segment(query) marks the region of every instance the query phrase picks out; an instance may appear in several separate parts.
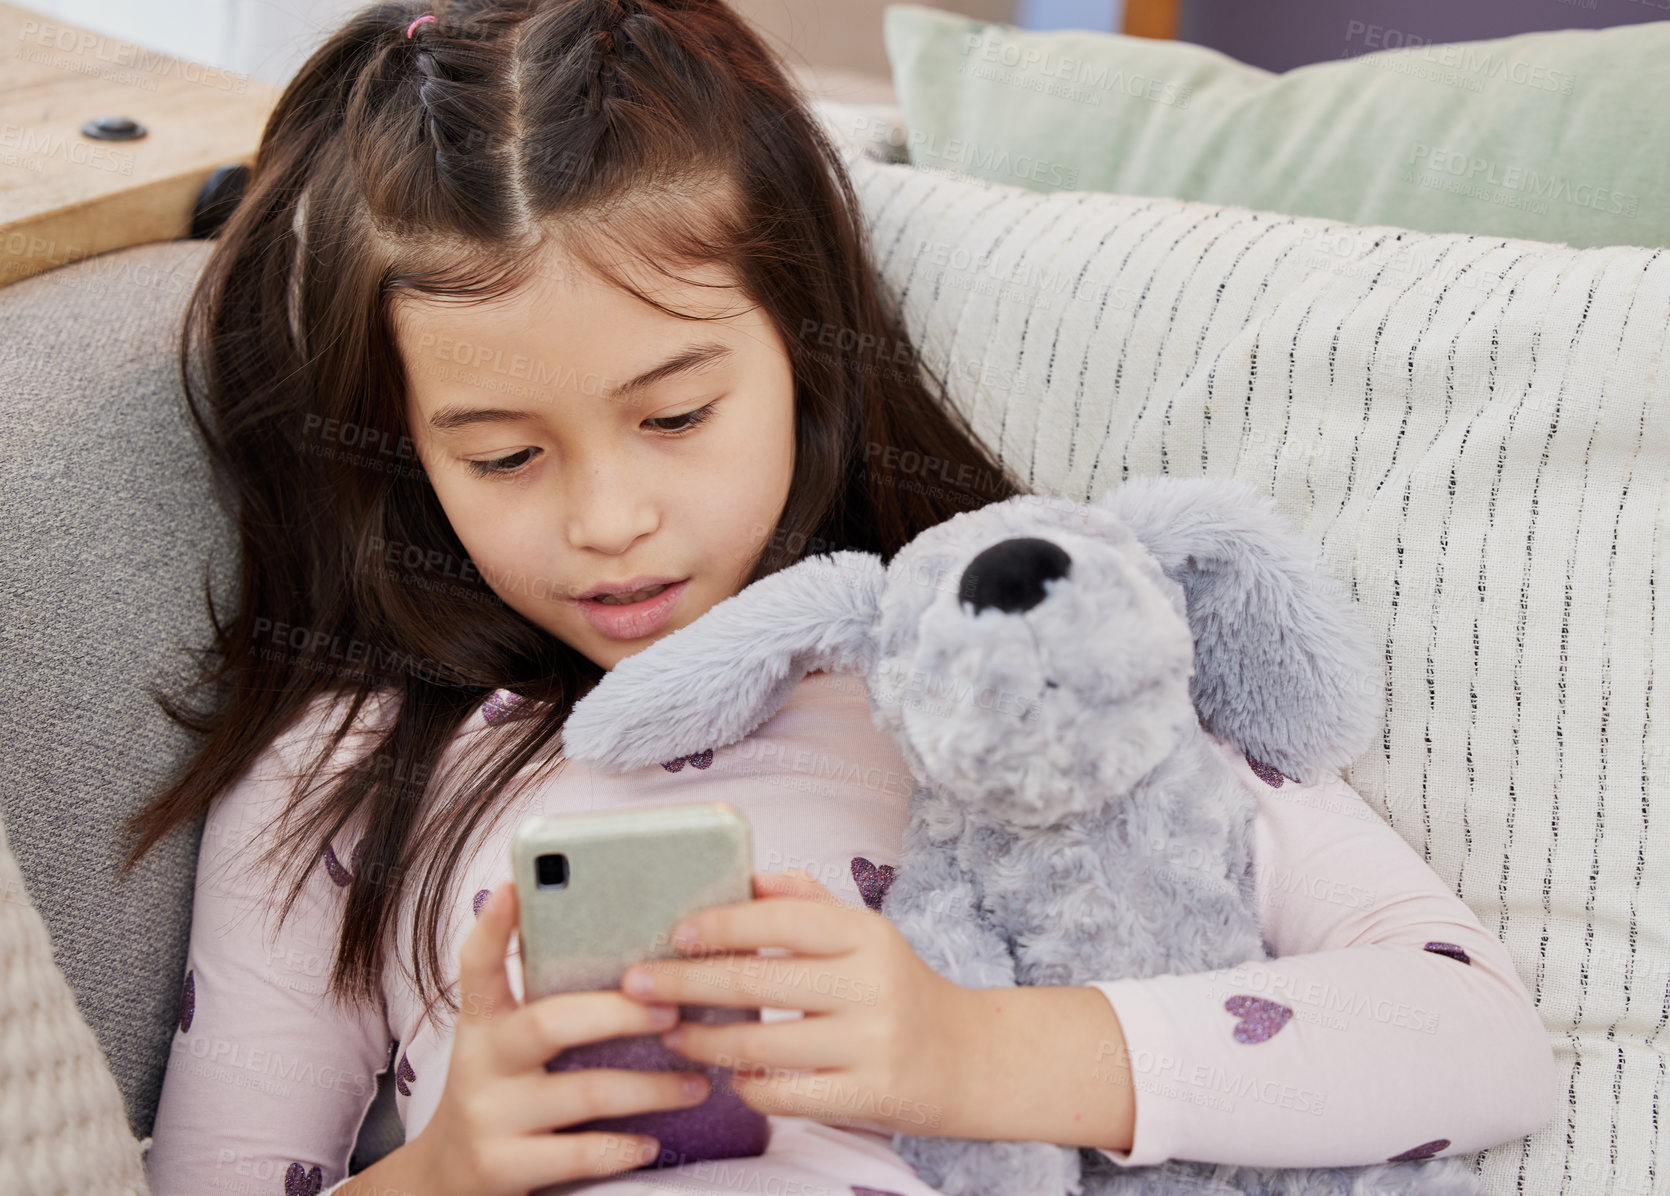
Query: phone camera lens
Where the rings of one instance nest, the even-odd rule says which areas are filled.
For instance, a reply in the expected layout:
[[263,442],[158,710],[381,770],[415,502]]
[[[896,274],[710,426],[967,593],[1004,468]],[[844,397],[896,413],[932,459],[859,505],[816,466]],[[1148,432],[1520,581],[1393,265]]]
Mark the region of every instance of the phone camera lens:
[[547,853],[536,856],[535,861],[537,886],[541,889],[558,889],[566,887],[568,880],[568,862],[565,854],[558,853]]

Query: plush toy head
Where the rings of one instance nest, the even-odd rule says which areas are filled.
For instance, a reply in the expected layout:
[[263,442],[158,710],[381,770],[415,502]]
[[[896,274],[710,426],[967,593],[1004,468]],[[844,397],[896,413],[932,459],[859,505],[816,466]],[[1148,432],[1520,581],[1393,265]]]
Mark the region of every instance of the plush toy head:
[[1047,825],[1126,789],[1168,755],[1194,720],[1296,780],[1348,764],[1367,744],[1379,721],[1381,675],[1349,600],[1313,550],[1287,530],[1267,499],[1245,484],[1219,479],[1137,478],[1088,504],[1028,494],[959,514],[919,535],[885,564],[875,555],[846,551],[811,557],[758,581],[672,634],[623,660],[576,705],[563,730],[565,752],[605,770],[626,770],[738,741],[770,717],[803,674],[814,669],[864,674],[877,727],[890,733],[916,776],[1013,825]]
[[1181,592],[1131,532],[1105,508],[1036,496],[1023,496],[955,516],[925,532],[897,553],[883,575],[866,676],[876,726],[891,735],[913,773],[994,820],[1021,826],[1052,824],[1125,791],[1169,754],[1196,716],[1189,696],[1194,650]]

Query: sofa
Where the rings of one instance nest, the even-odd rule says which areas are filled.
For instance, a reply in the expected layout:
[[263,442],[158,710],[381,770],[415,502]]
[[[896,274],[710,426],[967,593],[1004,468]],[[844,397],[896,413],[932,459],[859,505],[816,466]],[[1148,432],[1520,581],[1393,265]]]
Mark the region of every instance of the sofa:
[[[1471,1160],[1493,1191],[1590,1194],[1670,1192],[1656,1165],[1670,975],[1670,840],[1652,818],[1670,792],[1670,720],[1661,715],[1670,644],[1653,611],[1670,550],[1670,256],[1652,246],[1596,246],[1366,224],[1174,197],[1019,186],[911,161],[908,113],[897,103],[818,99],[815,108],[846,156],[885,289],[926,368],[1001,458],[1035,490],[1088,501],[1132,473],[1235,476],[1261,485],[1348,582],[1385,649],[1387,715],[1381,741],[1351,766],[1350,782],[1509,947],[1562,1062],[1566,1115],[1527,1138],[1482,1151]],[[153,793],[192,746],[150,697],[180,681],[208,637],[204,595],[234,599],[238,552],[185,412],[173,350],[183,303],[211,246],[187,241],[148,244],[75,263],[0,290],[0,482],[5,510],[0,651],[0,967],[0,1192],[144,1193],[143,1152],[178,1022],[200,825],[180,831],[119,883],[117,825]],[[349,1163],[357,1171],[401,1142],[387,1074]],[[876,460],[901,485],[933,486],[944,461]],[[836,345],[856,369],[898,368],[889,346]]]

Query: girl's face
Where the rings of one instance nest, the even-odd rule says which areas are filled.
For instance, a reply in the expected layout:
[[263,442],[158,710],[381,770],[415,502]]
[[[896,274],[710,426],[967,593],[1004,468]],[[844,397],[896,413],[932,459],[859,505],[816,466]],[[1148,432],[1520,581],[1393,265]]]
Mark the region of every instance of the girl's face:
[[[696,322],[667,315],[549,251],[531,282],[505,298],[474,305],[407,296],[395,307],[395,333],[409,379],[407,414],[418,455],[452,527],[487,583],[505,603],[606,670],[736,593],[771,536],[787,500],[794,461],[794,384],[788,353],[770,321],[718,270],[680,272],[710,286],[689,285],[644,270],[632,282],[676,311],[723,318]],[[580,601],[601,587],[641,578],[676,581],[661,597],[622,606]]]

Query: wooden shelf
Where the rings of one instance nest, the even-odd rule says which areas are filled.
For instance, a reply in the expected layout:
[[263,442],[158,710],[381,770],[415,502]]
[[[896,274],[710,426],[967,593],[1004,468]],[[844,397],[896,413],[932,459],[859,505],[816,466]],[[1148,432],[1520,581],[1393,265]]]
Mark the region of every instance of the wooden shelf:
[[[187,237],[193,209],[205,182],[219,166],[252,162],[259,136],[280,91],[259,80],[180,59],[0,2],[0,44],[8,58],[0,88],[0,285],[98,253],[154,241]],[[149,131],[131,142],[96,140],[81,133],[83,121],[105,116],[130,116]]]
[[1129,35],[1163,39],[1175,39],[1178,32],[1181,0],[1125,0],[1122,32]]

